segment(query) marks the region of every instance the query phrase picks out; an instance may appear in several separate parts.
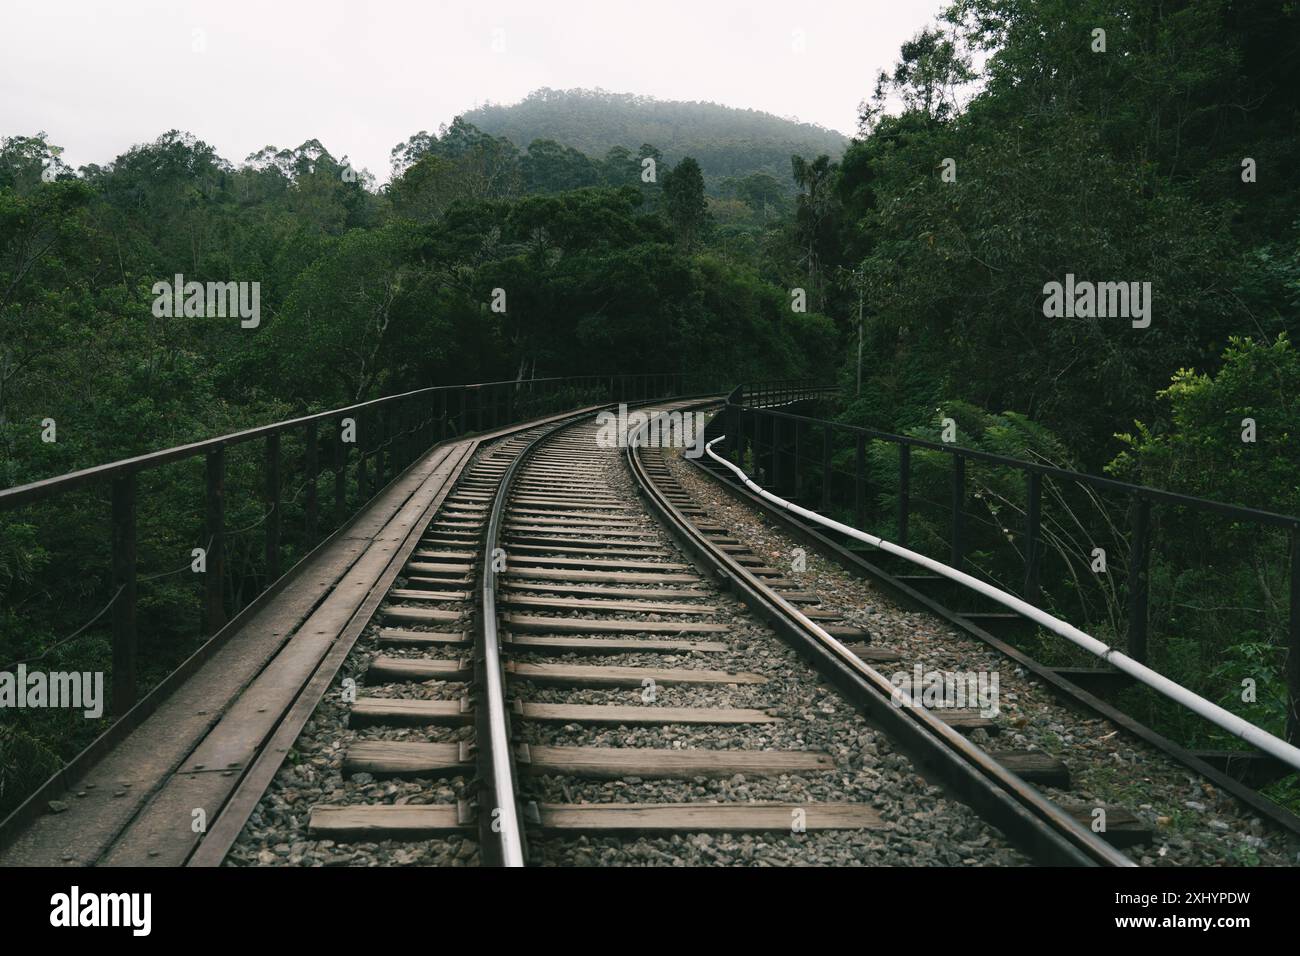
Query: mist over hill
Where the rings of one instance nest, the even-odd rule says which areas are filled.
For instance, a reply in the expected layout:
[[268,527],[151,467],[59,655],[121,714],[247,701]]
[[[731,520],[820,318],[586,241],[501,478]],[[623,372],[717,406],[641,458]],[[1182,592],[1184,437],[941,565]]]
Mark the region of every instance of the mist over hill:
[[551,139],[594,157],[603,157],[611,147],[622,146],[634,151],[647,142],[660,150],[667,162],[674,164],[688,154],[697,160],[710,185],[724,178],[765,171],[793,191],[790,156],[798,154],[810,159],[824,153],[838,159],[849,141],[842,133],[812,124],[799,123],[757,110],[735,108],[709,102],[664,101],[641,95],[582,89],[560,90],[541,88],[514,105],[488,104],[462,114],[465,120],[489,134],[506,137],[524,150],[534,139]]

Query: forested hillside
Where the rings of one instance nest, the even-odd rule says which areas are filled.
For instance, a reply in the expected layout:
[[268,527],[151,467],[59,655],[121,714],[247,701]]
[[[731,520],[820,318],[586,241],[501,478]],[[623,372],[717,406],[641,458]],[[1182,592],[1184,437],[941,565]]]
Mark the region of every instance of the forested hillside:
[[699,161],[708,188],[715,192],[722,180],[758,172],[777,177],[790,192],[789,171],[790,156],[827,154],[837,158],[848,143],[841,133],[811,124],[799,123],[752,109],[739,109],[708,102],[665,101],[633,94],[579,89],[562,91],[542,88],[514,104],[488,104],[464,114],[464,119],[490,134],[505,137],[524,149],[535,140],[553,140],[596,158],[621,148],[634,152],[644,143],[654,144],[670,164],[688,155]]

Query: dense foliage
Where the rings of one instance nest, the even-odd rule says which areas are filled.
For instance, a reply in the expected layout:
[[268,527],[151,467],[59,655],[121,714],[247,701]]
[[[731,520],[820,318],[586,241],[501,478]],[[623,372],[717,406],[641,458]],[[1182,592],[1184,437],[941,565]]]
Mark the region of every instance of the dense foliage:
[[[801,261],[846,344],[841,381],[852,398],[843,420],[937,440],[945,417],[956,421],[958,443],[1229,502],[1298,514],[1295,338],[1300,322],[1300,186],[1289,170],[1300,145],[1300,10],[1295,4],[1197,0],[1155,4],[1116,0],[955,0],[903,49],[862,106],[860,133],[837,162],[795,163],[803,188],[796,211]],[[1284,730],[1288,560],[1286,535],[1184,509],[1158,508],[1155,513],[1150,616],[1153,663],[1180,681],[1281,734]],[[1127,627],[1125,577],[1133,533],[1128,503],[1052,481],[1045,488],[1046,598],[1050,607],[1123,647]],[[1024,476],[977,467],[970,472],[972,559],[982,572],[1016,591],[1023,574]],[[1046,317],[1046,286],[1069,276],[1089,282],[1150,282],[1151,322],[1139,328],[1126,316]],[[1231,746],[1200,723],[1134,694],[1139,711],[1186,741]],[[947,462],[921,455],[913,493],[929,501],[946,501]],[[944,554],[948,522],[941,506],[912,529],[933,554]],[[889,448],[872,451],[873,473],[889,489],[894,473]],[[1103,545],[1113,559],[1108,576],[1091,571],[1087,556]],[[1241,699],[1245,677],[1259,685],[1257,701]]]

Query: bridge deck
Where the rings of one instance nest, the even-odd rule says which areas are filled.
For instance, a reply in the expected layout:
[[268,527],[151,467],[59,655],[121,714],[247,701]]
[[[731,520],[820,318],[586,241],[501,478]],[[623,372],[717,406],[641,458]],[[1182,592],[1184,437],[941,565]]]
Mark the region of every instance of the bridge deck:
[[233,628],[233,633],[217,635],[215,650],[144,719],[63,793],[44,799],[67,808],[36,817],[0,856],[0,865],[182,865],[201,837],[194,830],[195,810],[202,809],[210,825],[317,667],[337,641],[352,642],[366,622],[358,613],[403,544],[446,493],[481,437],[438,445],[382,491],[354,519],[295,568],[278,593]]
[[[232,841],[316,702],[303,689],[327,684],[418,540],[420,533],[482,441],[604,406],[593,406],[436,446],[375,496],[352,521],[305,558],[286,577],[197,652],[185,666],[188,673],[141,701],[134,728],[108,732],[37,797],[41,801],[0,852],[0,866],[183,865],[203,838],[215,845]],[[204,863],[219,863],[220,852],[206,853]],[[196,810],[203,810],[204,828],[196,827]],[[218,820],[227,804],[238,811]]]

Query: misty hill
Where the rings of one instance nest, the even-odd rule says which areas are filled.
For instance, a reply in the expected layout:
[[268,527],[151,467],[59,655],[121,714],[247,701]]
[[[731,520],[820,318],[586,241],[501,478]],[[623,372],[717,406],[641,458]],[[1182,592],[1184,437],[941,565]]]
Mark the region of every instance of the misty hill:
[[648,96],[581,89],[560,91],[542,87],[514,105],[488,104],[463,114],[465,120],[491,135],[505,136],[522,149],[536,139],[551,139],[599,159],[614,145],[635,151],[645,142],[658,148],[667,162],[674,164],[687,154],[699,161],[706,180],[712,184],[728,176],[741,176],[761,170],[793,189],[790,157],[796,153],[810,159],[825,152],[837,159],[847,145],[847,138],[839,132],[812,124],[798,123],[761,111],[734,108],[708,102],[661,101]]

